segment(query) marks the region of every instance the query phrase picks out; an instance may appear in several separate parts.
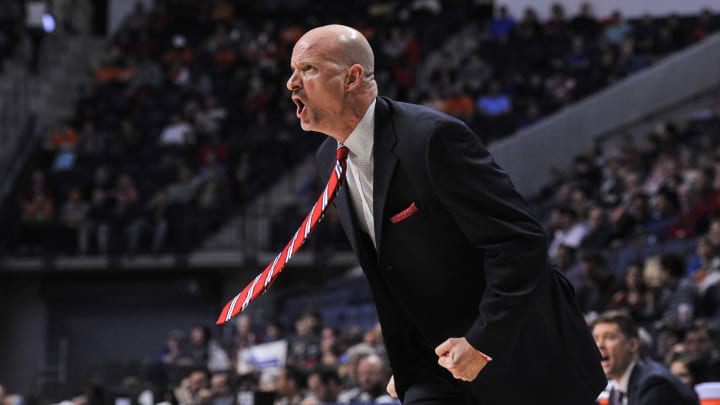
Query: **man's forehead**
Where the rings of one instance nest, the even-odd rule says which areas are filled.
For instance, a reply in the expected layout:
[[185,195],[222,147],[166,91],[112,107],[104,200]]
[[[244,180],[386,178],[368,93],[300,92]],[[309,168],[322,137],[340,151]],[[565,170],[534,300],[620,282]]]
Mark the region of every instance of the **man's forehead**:
[[324,60],[327,59],[332,60],[337,58],[333,55],[334,51],[327,41],[321,41],[303,38],[293,47],[292,59],[320,59]]
[[596,331],[600,330],[606,332],[615,331],[619,331],[619,325],[613,322],[597,322],[599,323],[595,324],[594,329]]

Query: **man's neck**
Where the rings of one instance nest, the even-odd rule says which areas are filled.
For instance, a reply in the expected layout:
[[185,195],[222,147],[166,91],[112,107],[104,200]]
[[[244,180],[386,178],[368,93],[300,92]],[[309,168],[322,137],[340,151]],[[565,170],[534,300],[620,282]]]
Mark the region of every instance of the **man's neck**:
[[631,374],[639,358],[635,357],[628,366],[625,370],[623,374],[612,380],[616,383],[616,388],[627,394]]

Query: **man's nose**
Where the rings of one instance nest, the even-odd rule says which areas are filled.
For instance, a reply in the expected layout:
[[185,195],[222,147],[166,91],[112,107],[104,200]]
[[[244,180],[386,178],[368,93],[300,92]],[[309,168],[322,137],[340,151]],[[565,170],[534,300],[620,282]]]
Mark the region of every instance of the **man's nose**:
[[293,72],[289,78],[287,82],[287,86],[288,90],[292,91],[298,89],[300,86],[299,82],[300,83],[297,72]]

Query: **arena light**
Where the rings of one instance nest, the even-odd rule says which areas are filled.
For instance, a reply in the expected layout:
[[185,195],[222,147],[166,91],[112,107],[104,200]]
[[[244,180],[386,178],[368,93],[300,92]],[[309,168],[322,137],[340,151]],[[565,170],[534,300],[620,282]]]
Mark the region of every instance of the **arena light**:
[[54,17],[49,13],[45,13],[42,18],[42,22],[43,28],[46,33],[50,33],[54,31],[56,26],[56,23]]

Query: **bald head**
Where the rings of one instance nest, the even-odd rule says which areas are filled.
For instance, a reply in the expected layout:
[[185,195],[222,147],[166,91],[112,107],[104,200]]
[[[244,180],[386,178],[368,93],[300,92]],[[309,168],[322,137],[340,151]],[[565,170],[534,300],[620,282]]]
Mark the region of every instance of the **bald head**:
[[323,54],[329,59],[346,66],[358,64],[364,68],[366,77],[372,75],[374,71],[374,55],[371,47],[364,35],[357,30],[347,26],[334,24],[315,28],[307,32],[298,42],[296,47],[304,46],[321,48],[324,50]]

